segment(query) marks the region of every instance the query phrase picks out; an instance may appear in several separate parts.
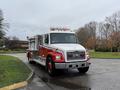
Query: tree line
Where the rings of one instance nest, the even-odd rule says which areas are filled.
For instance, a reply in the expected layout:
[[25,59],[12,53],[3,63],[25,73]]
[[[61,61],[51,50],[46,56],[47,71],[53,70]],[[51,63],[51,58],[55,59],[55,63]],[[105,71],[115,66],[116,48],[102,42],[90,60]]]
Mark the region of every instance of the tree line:
[[[107,51],[116,52],[120,51],[120,11],[117,12],[108,17],[107,16],[103,22],[100,22],[92,21],[88,23],[76,30],[76,34],[79,40],[80,44],[81,44],[87,48],[89,49],[93,49],[97,51]],[[10,38],[9,37],[7,38],[5,37],[6,27],[8,28],[8,26],[5,22],[4,24],[4,19],[2,10],[0,10],[0,47],[4,45],[5,43],[7,44]],[[13,36],[13,40],[16,41],[16,37],[14,38]]]
[[1,45],[3,40],[4,34],[5,36],[5,31],[3,29],[3,19],[4,21],[2,10],[0,10],[0,47]]
[[93,49],[97,51],[104,51],[119,52],[120,50],[120,11],[117,12],[110,16],[105,18],[106,19],[102,22],[100,22],[92,21],[86,24],[82,27],[81,27],[77,30],[76,35],[77,35],[80,42],[80,44],[81,44],[87,48],[89,49]]
[[[18,44],[22,42],[19,41],[19,38],[15,36],[11,37],[6,37],[5,35],[8,28],[9,27],[7,23],[4,22],[4,18],[2,10],[0,10],[0,49],[6,49],[4,50],[12,49],[10,50],[20,47],[20,44]],[[25,42],[22,41],[23,44]]]

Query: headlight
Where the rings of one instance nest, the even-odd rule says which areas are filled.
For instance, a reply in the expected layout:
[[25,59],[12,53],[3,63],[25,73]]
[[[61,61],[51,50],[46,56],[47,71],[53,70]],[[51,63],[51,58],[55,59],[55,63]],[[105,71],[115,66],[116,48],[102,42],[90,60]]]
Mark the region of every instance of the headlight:
[[56,57],[56,60],[60,60],[61,58],[60,54],[59,56],[58,54]]

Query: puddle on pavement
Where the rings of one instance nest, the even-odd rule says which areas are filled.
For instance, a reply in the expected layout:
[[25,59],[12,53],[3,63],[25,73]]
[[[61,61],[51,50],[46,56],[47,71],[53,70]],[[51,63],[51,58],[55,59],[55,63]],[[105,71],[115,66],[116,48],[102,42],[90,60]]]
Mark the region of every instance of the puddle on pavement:
[[65,88],[75,90],[73,89],[78,90],[76,89],[80,90],[78,89],[83,90],[91,90],[91,88],[80,85],[80,83],[76,84],[72,83],[73,82],[68,82],[63,80],[54,78],[55,79],[44,77],[40,77],[45,83],[49,83],[52,84],[63,87]]
[[45,82],[48,82],[50,80],[48,78],[44,77],[41,78],[40,76],[41,79]]

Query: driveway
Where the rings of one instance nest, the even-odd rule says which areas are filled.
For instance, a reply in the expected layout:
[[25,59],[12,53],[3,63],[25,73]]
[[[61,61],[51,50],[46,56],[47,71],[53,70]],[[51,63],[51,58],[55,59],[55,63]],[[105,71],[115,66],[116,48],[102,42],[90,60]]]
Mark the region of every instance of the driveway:
[[18,54],[11,54],[9,55],[15,56],[19,58],[25,63],[31,67],[35,72],[35,75],[31,83],[27,86],[23,88],[19,89],[20,90],[119,90],[120,88],[120,59],[91,59],[91,63],[92,63],[89,71],[85,74],[79,74],[77,70],[61,71],[57,72],[60,73],[55,77],[50,77],[45,70],[45,68],[38,64],[29,64],[27,60],[26,55],[25,53],[22,53]]

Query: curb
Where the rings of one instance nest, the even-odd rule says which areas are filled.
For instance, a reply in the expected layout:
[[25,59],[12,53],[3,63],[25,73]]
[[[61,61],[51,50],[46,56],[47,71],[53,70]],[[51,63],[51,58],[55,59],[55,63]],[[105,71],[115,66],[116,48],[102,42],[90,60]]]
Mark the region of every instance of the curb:
[[[0,88],[0,90],[13,90],[21,88],[27,86],[28,84],[32,79],[34,75],[34,72],[31,67],[26,64],[25,64],[31,71],[31,73],[30,73],[28,78],[24,81],[12,84],[13,85],[6,86],[2,88]],[[23,61],[23,63],[24,63],[24,62]]]
[[31,81],[33,78],[35,74],[33,70],[32,71],[29,76],[26,80],[27,83],[31,82]]
[[11,90],[23,87],[27,85],[28,84],[27,81],[22,81],[24,82],[15,83],[12,85],[6,86],[2,88],[0,88],[0,90]]

